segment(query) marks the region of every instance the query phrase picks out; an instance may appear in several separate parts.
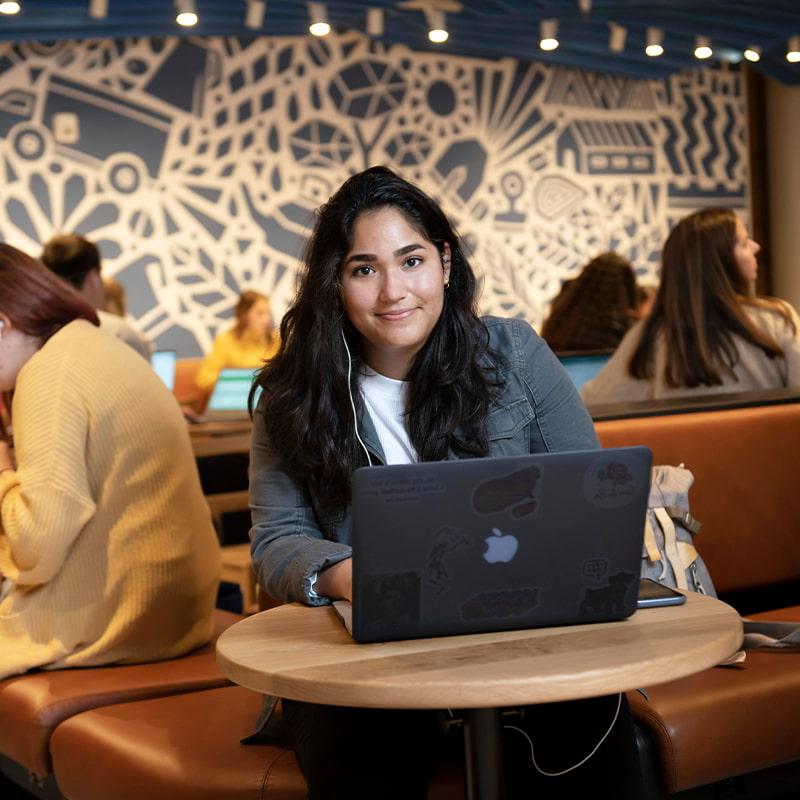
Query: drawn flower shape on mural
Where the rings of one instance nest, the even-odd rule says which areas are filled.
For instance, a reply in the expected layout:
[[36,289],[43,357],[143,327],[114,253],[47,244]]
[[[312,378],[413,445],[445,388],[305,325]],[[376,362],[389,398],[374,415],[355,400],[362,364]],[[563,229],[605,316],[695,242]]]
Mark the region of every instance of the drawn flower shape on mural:
[[384,149],[392,162],[399,167],[419,166],[427,160],[432,150],[432,141],[428,135],[414,131],[406,131],[396,135],[387,142]]
[[326,167],[344,165],[355,150],[352,141],[341,129],[321,119],[312,119],[294,130],[289,139],[292,153],[297,163],[305,167]]
[[474,127],[474,87],[470,73],[465,67],[449,60],[432,59],[418,65],[412,74],[407,106],[410,110],[409,121],[413,129],[423,131],[435,138],[446,140],[460,135]]
[[406,83],[402,75],[390,66],[388,62],[374,59],[366,59],[342,69],[330,82],[328,92],[337,109],[348,117],[365,120],[384,115],[398,108],[403,103],[406,93]]

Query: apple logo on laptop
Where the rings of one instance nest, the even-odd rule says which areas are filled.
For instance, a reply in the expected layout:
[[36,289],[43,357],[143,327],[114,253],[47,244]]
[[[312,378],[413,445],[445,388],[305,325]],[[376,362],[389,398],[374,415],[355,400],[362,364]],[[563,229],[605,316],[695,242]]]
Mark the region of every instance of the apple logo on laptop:
[[485,538],[487,549],[483,555],[484,559],[489,563],[510,562],[516,554],[518,547],[518,540],[512,534],[504,534],[499,528],[492,528],[492,535]]

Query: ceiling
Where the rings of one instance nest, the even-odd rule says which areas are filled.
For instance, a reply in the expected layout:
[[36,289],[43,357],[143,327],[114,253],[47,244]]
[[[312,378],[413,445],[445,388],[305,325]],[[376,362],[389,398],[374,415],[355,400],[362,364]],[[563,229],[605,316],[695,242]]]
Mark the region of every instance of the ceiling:
[[[329,22],[336,28],[366,30],[367,9],[382,9],[384,33],[376,38],[388,44],[403,43],[411,47],[479,57],[511,57],[654,79],[700,64],[692,55],[696,35],[708,37],[716,52],[711,60],[738,61],[744,48],[754,44],[762,47],[762,59],[755,68],[784,83],[800,85],[800,63],[790,64],[784,59],[789,36],[800,36],[800,0],[544,0],[329,0],[326,5]],[[195,0],[200,24],[188,30],[175,24],[174,0],[105,0],[109,11],[104,19],[93,19],[86,13],[90,0],[21,0],[22,12],[13,16],[0,15],[0,41],[50,41],[58,39],[181,35],[308,36],[309,4],[301,0],[267,0],[263,24],[256,30],[245,25],[246,0]],[[431,45],[427,38],[426,10],[445,10],[450,39],[444,45]],[[560,48],[549,54],[537,47],[540,20],[558,19]],[[665,54],[653,59],[643,53],[648,25],[663,29]],[[627,28],[624,51],[609,51],[609,26],[612,22]]]

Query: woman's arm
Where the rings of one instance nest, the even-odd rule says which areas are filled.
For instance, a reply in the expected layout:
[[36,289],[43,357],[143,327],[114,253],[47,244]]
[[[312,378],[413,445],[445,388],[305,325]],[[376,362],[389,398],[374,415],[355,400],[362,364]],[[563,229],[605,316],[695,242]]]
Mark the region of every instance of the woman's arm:
[[88,420],[80,399],[72,390],[69,357],[56,364],[45,362],[29,365],[17,388],[14,401],[14,420],[17,468],[0,473],[0,572],[18,584],[32,586],[46,583],[59,572],[75,540],[94,513],[95,505],[88,482],[85,459]]
[[592,421],[571,380],[561,364],[546,344],[526,322],[515,321],[516,331],[518,335],[518,355],[521,367],[522,377],[534,408],[535,418],[531,424],[531,452],[553,452],[595,449],[599,446]]
[[[347,597],[349,590],[349,569],[351,549],[348,545],[326,539],[307,492],[285,472],[266,440],[262,415],[263,405],[255,413],[251,451],[250,502],[253,525],[250,532],[252,561],[260,584],[272,597],[287,601],[298,601],[313,605],[327,604],[332,598]],[[348,564],[332,571],[327,569],[345,560]]]

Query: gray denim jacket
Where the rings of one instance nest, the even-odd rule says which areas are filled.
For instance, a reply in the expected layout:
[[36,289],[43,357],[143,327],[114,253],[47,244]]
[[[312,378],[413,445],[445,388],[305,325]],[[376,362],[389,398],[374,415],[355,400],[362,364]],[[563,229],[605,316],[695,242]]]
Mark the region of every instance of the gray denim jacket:
[[[313,605],[328,604],[328,597],[311,598],[309,591],[312,577],[323,569],[350,556],[351,526],[350,508],[334,510],[324,508],[308,489],[288,476],[266,441],[261,416],[264,412],[263,404],[255,413],[251,454],[250,502],[253,525],[250,532],[252,561],[260,584],[273,597],[287,601],[298,601]],[[570,379],[548,347],[526,322],[486,316],[483,320],[489,333],[490,348],[504,357],[506,366],[501,373],[505,382],[504,391],[490,409],[487,421],[490,457],[545,452],[593,449],[599,446],[591,420]],[[359,425],[359,432],[375,463],[383,463],[384,457],[372,420],[365,410]],[[459,458],[451,452],[448,459]]]

